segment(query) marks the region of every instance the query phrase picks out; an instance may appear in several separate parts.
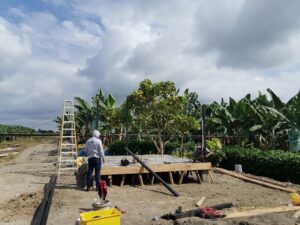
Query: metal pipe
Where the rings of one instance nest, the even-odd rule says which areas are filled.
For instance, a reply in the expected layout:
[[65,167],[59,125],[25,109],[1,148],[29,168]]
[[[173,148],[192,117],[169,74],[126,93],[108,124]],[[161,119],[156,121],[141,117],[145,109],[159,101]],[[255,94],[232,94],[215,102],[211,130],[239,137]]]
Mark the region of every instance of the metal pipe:
[[126,151],[135,159],[147,170],[157,179],[174,195],[177,197],[180,196],[179,193],[178,193],[168,184],[157,174],[148,166],[142,161],[127,147],[125,147]]

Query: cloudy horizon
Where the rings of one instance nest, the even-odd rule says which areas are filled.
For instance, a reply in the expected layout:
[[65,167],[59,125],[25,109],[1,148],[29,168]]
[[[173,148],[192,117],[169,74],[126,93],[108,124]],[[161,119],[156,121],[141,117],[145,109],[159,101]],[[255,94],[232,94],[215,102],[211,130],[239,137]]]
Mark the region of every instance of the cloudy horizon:
[[56,124],[51,121],[61,114],[64,99],[71,99],[77,95],[89,101],[99,88],[103,89],[105,94],[112,93],[120,102],[138,86],[139,82],[146,78],[155,81],[172,80],[180,90],[189,89],[198,93],[201,102],[207,103],[230,97],[238,99],[250,92],[254,97],[260,91],[265,93],[267,88],[271,88],[284,102],[299,92],[300,78],[300,13],[300,1],[294,0],[283,1],[279,0],[235,0],[213,1],[196,0],[154,1],[122,0],[101,1],[93,0],[43,0],[39,1],[1,0],[0,8],[0,124],[18,124],[38,129],[55,129]]

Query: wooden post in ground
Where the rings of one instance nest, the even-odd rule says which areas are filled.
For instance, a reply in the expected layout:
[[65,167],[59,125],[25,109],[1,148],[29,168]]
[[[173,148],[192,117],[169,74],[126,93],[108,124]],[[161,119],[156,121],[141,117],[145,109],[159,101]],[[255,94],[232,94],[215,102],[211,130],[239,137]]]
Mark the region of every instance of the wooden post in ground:
[[110,174],[108,177],[110,187],[112,187],[112,176]]
[[143,186],[144,185],[142,175],[140,174],[138,174],[139,181],[141,186]]
[[122,187],[123,186],[125,181],[126,175],[122,175],[121,183],[120,186]]
[[185,171],[181,171],[180,174],[178,183],[179,185],[182,184],[183,178],[185,174]]
[[169,174],[170,184],[174,185],[174,182],[172,172],[170,170]]
[[152,176],[151,181],[151,185],[155,184],[154,183],[155,178],[156,177]]

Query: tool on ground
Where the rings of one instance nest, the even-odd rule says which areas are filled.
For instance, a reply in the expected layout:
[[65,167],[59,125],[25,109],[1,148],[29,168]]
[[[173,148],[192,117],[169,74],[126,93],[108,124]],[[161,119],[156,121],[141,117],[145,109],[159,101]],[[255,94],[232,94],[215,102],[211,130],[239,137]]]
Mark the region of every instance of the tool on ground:
[[108,192],[107,189],[107,185],[105,180],[100,180],[99,184],[99,188],[98,192],[99,198],[105,200]]
[[221,210],[223,209],[232,207],[234,205],[231,203],[225,203],[223,204],[215,205],[207,207],[203,207],[199,209],[199,208],[192,210],[182,212],[180,209],[176,210],[175,214],[170,213],[164,215],[160,218],[164,219],[169,220],[174,220],[182,218],[191,217],[197,217],[210,219],[221,218],[226,217],[217,210]]
[[179,193],[178,193],[168,184],[159,176],[148,166],[140,159],[127,147],[125,147],[125,150],[134,158],[147,170],[158,180],[171,192],[177,197],[179,196]]
[[74,171],[77,167],[75,159],[77,156],[77,144],[76,137],[75,118],[75,114],[74,105],[72,100],[65,100],[64,103],[63,112],[61,120],[60,141],[59,149],[58,166],[58,174],[59,176],[62,172],[69,171]]

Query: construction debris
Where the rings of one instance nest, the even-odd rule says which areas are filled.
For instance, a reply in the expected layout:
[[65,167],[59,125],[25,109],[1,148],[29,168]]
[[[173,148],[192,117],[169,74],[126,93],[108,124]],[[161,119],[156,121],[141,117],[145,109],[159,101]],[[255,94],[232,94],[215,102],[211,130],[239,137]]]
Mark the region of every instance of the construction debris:
[[239,174],[235,172],[220,168],[214,168],[214,171],[224,174],[229,175],[233,177],[241,179],[245,181],[257,184],[262,186],[279,190],[284,191],[289,193],[293,193],[297,192],[297,190],[290,188],[279,186],[271,183],[266,180],[267,181],[263,181],[259,180],[244,176],[239,173]]
[[231,203],[225,203],[223,204],[215,205],[207,207],[199,208],[182,212],[182,207],[179,207],[174,214],[171,213],[161,216],[162,219],[171,220],[175,220],[183,218],[192,217],[197,217],[210,219],[221,218],[226,216],[222,214],[217,210],[221,210],[223,209],[232,207],[234,205]]
[[300,206],[285,206],[285,207],[267,208],[255,209],[247,211],[240,212],[236,212],[230,213],[226,215],[225,219],[230,219],[244,217],[256,216],[271,213],[277,213],[288,212],[293,211],[300,210]]

